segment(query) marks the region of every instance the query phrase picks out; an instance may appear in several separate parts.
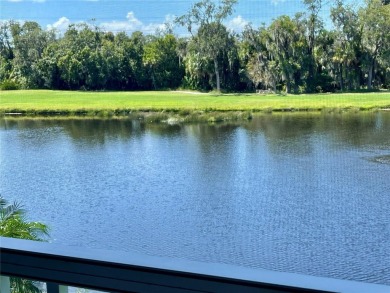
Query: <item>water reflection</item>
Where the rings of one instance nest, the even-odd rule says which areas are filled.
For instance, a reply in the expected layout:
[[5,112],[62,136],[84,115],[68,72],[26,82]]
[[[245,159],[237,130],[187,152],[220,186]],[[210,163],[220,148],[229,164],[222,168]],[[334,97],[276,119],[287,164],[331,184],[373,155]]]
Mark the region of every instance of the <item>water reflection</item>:
[[[252,135],[264,135],[270,144],[278,145],[280,141],[294,141],[305,136],[315,134],[331,136],[334,140],[347,145],[359,146],[370,145],[381,145],[388,148],[388,134],[390,130],[390,113],[380,112],[376,113],[370,112],[368,113],[318,114],[309,113],[257,115],[250,122],[236,123],[206,124],[146,124],[138,120],[114,119],[32,119],[25,118],[0,120],[0,129],[5,130],[17,129],[22,130],[35,130],[61,127],[73,140],[81,140],[85,143],[93,145],[97,143],[104,144],[107,139],[127,140],[133,137],[141,136],[146,132],[167,137],[181,136],[185,133],[200,140],[205,152],[209,148],[218,147],[213,144],[223,141],[233,135],[237,128],[244,128]],[[290,146],[295,149],[304,149],[308,146],[303,138],[300,145]]]

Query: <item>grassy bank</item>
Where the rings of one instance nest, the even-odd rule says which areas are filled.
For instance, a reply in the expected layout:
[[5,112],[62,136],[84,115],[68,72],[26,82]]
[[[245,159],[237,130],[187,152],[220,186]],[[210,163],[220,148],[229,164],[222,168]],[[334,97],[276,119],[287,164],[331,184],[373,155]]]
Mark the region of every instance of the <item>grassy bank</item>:
[[269,95],[247,94],[202,94],[198,93],[158,91],[150,92],[81,92],[38,90],[22,90],[18,91],[0,91],[0,114],[17,113],[28,115],[84,115],[88,116],[105,115],[127,115],[131,113],[169,112],[182,116],[188,116],[206,112],[226,112],[238,114],[238,112],[306,111],[327,111],[352,109],[359,110],[366,110],[390,108],[390,92],[363,93],[324,94],[302,95]]

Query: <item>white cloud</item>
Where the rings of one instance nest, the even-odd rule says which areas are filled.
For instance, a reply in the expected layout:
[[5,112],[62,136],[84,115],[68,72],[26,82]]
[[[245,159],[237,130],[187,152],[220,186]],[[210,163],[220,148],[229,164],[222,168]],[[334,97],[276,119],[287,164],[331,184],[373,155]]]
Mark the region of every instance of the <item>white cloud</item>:
[[139,30],[142,26],[142,22],[135,17],[134,12],[130,11],[132,12],[128,12],[126,18],[128,20],[121,21],[117,21],[105,22],[101,23],[101,27],[105,30],[114,32],[118,32],[122,31],[129,32]]
[[240,32],[244,30],[245,26],[246,26],[250,23],[248,21],[244,19],[241,15],[238,15],[238,16],[234,18],[226,23],[226,27],[230,30],[236,32]]
[[137,19],[134,14],[135,13],[131,11],[130,13],[129,11],[126,17],[128,22],[132,25],[137,26],[141,26],[142,24],[142,22]]
[[147,34],[152,34],[159,30],[163,30],[165,27],[165,25],[163,24],[156,24],[150,23],[152,24],[144,25],[142,26],[141,31]]
[[[121,32],[125,32],[130,34],[135,31],[140,31],[146,34],[153,34],[159,31],[164,31],[167,27],[172,26],[175,16],[170,14],[165,16],[164,22],[160,23],[153,23],[145,24],[141,21],[135,16],[134,12],[131,11],[127,13],[125,20],[115,20],[107,22],[97,23],[100,28],[104,31],[109,31],[115,33]],[[56,21],[52,24],[47,25],[48,30],[54,29],[60,34],[65,33],[71,23],[86,23],[81,21],[75,22],[71,22],[67,17],[63,16]]]
[[65,32],[68,28],[68,27],[71,23],[69,19],[65,17],[61,17],[59,20],[54,23],[50,25],[47,25],[47,29],[54,29],[61,33]]
[[148,34],[152,34],[156,32],[157,31],[164,31],[167,27],[172,26],[174,22],[175,16],[171,14],[167,14],[169,15],[166,15],[163,23],[152,23],[147,25],[143,25],[141,29],[144,33]]
[[174,15],[166,15],[164,23],[155,23],[145,24],[141,21],[135,16],[134,12],[131,11],[127,13],[126,19],[128,20],[118,21],[104,22],[99,25],[105,30],[115,33],[123,31],[129,33],[136,31],[141,31],[147,34],[155,33],[158,30],[162,30],[166,27],[166,23],[172,23],[174,19]]

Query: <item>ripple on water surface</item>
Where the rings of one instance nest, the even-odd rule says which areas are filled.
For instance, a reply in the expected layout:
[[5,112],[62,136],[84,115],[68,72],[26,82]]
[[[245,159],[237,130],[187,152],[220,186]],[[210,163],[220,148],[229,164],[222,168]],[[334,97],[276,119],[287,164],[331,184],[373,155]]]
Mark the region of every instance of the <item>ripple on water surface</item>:
[[221,263],[386,284],[390,285],[390,220],[387,207],[390,206],[390,188],[389,177],[390,115],[377,114],[361,118],[342,116],[338,117],[281,115],[261,116],[246,124],[145,125],[130,121],[97,120],[79,121],[22,121],[0,126],[0,192],[13,200],[23,201],[31,219],[47,223],[51,226],[53,241],[73,245],[141,252],[149,254]]

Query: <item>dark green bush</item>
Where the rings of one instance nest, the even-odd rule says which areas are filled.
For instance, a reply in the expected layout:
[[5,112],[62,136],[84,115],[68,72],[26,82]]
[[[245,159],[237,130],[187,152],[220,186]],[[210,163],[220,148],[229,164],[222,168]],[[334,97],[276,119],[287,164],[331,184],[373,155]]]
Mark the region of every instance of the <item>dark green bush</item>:
[[9,79],[7,79],[0,83],[0,90],[17,90],[21,87],[20,86],[16,81]]

